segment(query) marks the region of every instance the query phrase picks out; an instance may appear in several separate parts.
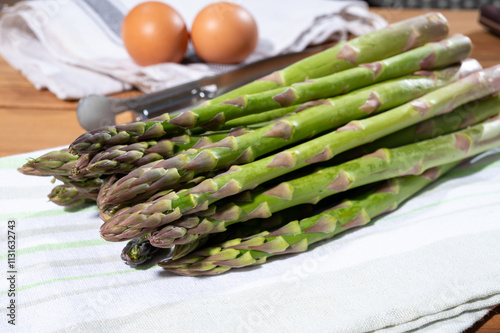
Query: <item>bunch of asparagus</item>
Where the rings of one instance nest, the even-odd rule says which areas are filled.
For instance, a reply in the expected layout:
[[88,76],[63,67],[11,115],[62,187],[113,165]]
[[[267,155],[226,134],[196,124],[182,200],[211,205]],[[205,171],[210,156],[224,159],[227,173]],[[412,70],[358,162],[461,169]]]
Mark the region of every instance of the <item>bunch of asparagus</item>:
[[78,205],[88,201],[97,203],[103,223],[100,230],[101,236],[108,241],[129,241],[122,252],[123,260],[132,266],[144,263],[162,248],[173,249],[170,256],[157,263],[166,270],[183,275],[214,275],[234,268],[263,263],[270,256],[305,251],[310,244],[329,238],[347,229],[367,224],[377,216],[390,211],[463,160],[500,145],[500,66],[483,70],[477,62],[467,58],[471,50],[471,41],[464,35],[448,36],[448,24],[441,14],[431,13],[394,24],[386,28],[345,42],[180,114],[163,116],[147,121],[100,128],[83,134],[66,149],[49,153],[27,162],[19,171],[26,174],[53,177],[62,182],[49,195],[50,200],[61,205]]

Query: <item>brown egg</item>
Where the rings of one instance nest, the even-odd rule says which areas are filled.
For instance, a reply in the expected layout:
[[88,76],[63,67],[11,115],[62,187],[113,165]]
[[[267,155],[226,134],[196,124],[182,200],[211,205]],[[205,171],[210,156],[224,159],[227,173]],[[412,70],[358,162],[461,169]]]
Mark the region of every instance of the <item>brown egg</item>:
[[144,66],[167,62],[180,62],[184,56],[188,43],[188,32],[184,21],[178,12],[166,4],[160,2],[153,1],[142,3],[133,8],[125,17],[122,26],[122,37],[125,48],[133,60],[138,64]]
[[218,2],[207,6],[198,13],[194,20],[191,31],[191,39],[196,52],[200,58],[207,62],[229,64],[238,63],[246,59],[254,50],[257,45],[258,39],[258,30],[257,25],[253,17],[247,10],[236,4],[224,2]]

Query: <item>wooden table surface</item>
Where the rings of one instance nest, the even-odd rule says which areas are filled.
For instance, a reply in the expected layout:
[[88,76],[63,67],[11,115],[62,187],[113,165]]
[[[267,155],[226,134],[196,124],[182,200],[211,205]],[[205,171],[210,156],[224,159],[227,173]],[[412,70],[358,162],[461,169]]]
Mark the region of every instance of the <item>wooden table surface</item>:
[[[1,126],[0,137],[0,156],[5,156],[58,146],[67,145],[85,131],[78,123],[75,111],[77,103],[76,101],[61,101],[48,91],[40,91],[35,89],[20,73],[9,66],[4,60],[0,58],[0,122]],[[488,33],[477,23],[478,11],[440,11],[446,16],[450,23],[452,33],[461,33],[470,37],[474,45],[472,57],[477,59],[485,67],[500,64],[500,38]],[[485,318],[468,331],[484,333],[500,332],[500,305]],[[422,10],[392,9],[372,9],[377,13],[384,17],[387,21],[392,22],[422,14]],[[139,93],[131,91],[115,95],[120,97],[135,95]]]

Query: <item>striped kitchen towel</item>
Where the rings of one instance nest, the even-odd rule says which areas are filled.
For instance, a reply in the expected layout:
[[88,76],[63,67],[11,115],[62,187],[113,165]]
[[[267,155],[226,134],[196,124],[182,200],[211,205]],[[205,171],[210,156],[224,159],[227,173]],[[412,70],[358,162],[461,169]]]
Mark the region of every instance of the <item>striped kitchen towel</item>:
[[404,332],[417,329],[423,332],[459,332],[470,326],[500,302],[500,222],[497,214],[500,203],[500,149],[484,154],[455,169],[395,211],[371,224],[327,241],[302,254],[270,259],[267,264],[232,271],[215,277],[185,277],[172,275],[155,266],[145,269],[132,269],[121,262],[120,253],[124,243],[107,243],[99,237],[100,220],[95,205],[76,211],[59,207],[47,201],[46,196],[53,186],[49,178],[22,175],[16,170],[30,157],[42,155],[42,151],[0,158],[1,267],[5,271],[1,289],[0,332],[231,332]]
[[[145,92],[150,92],[170,87],[206,76],[233,69],[235,65],[227,66],[203,64],[195,57],[192,48],[188,50],[184,64],[167,63],[143,67],[136,65],[128,55],[122,43],[120,31],[124,16],[132,7],[145,0],[86,0],[78,1],[56,0],[24,1],[0,11],[0,53],[5,60],[21,72],[38,88],[46,88],[62,99],[78,99],[90,94],[109,94],[136,87]],[[308,46],[329,41],[346,39],[348,34],[360,35],[383,27],[387,24],[382,18],[368,11],[368,5],[363,1],[301,0],[288,0],[285,7],[282,2],[264,0],[236,1],[252,13],[259,27],[259,42],[255,51],[245,63],[284,53],[301,51]],[[160,0],[169,4],[180,13],[189,29],[197,13],[214,0]]]

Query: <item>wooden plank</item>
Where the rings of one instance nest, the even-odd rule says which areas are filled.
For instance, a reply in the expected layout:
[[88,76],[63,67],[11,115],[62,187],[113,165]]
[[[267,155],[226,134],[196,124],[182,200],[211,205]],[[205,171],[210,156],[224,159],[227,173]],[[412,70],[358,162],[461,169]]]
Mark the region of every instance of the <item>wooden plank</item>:
[[0,87],[28,87],[33,88],[33,85],[23,76],[22,76],[20,72],[9,65],[4,59],[0,57]]
[[494,309],[487,315],[482,319],[475,323],[471,328],[467,329],[464,333],[496,333],[500,332],[500,305]]
[[70,144],[76,137],[84,132],[83,128],[77,123],[76,114],[73,110],[58,110],[31,108],[8,108],[0,107],[0,119],[7,120],[7,126],[2,126],[2,131],[0,131],[0,156],[4,156]]
[[40,111],[51,110],[65,110],[74,112],[76,109],[76,103],[74,102],[63,101],[58,99],[48,90],[37,90],[32,86],[30,87],[18,86],[16,87],[0,87],[0,107],[3,108],[28,109],[36,109]]

